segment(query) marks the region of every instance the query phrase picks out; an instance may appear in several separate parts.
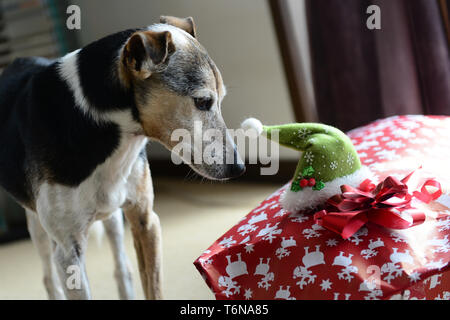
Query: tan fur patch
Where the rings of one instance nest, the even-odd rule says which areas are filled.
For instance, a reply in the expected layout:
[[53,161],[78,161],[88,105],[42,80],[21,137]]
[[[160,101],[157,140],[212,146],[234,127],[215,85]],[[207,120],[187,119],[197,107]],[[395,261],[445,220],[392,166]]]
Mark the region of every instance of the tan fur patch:
[[141,124],[146,135],[150,137],[158,140],[169,147],[171,146],[170,139],[173,130],[180,128],[184,128],[183,120],[192,119],[193,111],[192,98],[180,96],[163,87],[163,86],[155,84],[151,86],[151,95],[144,101],[137,101],[137,106],[140,114]]
[[162,259],[161,236],[160,224],[158,216],[152,210],[153,203],[152,202],[152,182],[149,169],[148,162],[145,162],[145,166],[141,181],[137,187],[137,203],[125,205],[123,208],[125,215],[131,226],[136,254],[138,261],[142,285],[146,299],[162,299]]

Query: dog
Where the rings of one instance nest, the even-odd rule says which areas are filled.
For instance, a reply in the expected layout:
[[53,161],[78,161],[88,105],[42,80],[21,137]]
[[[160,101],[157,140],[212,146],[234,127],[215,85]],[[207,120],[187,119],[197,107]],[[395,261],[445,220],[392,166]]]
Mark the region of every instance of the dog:
[[[224,180],[240,176],[246,169],[230,136],[226,134],[227,128],[221,114],[221,104],[226,92],[220,72],[202,45],[197,41],[194,19],[162,16],[159,23],[148,27],[127,30],[110,35],[55,60],[40,58],[18,58],[6,68],[0,78],[0,185],[25,208],[29,232],[43,262],[44,282],[49,299],[91,299],[85,264],[85,254],[89,226],[101,219],[113,250],[115,262],[115,275],[121,299],[132,299],[134,295],[131,277],[123,245],[123,212],[131,227],[143,291],[147,299],[162,299],[161,235],[159,218],[153,210],[153,192],[151,175],[145,149],[148,139],[156,140],[171,151],[176,144],[171,138],[172,131],[180,127],[193,133],[195,122],[201,122],[203,129],[213,129],[223,133],[226,138],[222,145],[223,153],[233,154],[234,163],[196,163],[188,153],[180,155],[198,174],[210,179]],[[76,271],[79,276],[78,285],[71,277]]]

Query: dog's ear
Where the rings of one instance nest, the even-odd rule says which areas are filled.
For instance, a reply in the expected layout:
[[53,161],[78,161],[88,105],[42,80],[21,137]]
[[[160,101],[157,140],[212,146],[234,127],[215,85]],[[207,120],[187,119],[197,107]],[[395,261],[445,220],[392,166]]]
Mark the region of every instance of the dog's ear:
[[151,31],[140,31],[133,34],[129,39],[123,49],[122,62],[134,75],[142,79],[148,78],[152,73],[157,71],[163,67],[168,60],[170,56],[175,50],[170,31],[157,32]]
[[196,29],[194,21],[192,17],[181,18],[170,16],[160,16],[160,22],[162,23],[171,25],[179,28],[185,31],[195,38],[196,38]]

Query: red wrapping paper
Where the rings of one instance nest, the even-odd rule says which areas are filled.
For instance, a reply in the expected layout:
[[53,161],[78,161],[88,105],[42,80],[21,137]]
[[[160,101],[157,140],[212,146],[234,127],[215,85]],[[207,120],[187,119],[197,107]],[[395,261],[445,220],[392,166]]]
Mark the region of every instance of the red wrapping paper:
[[276,191],[209,247],[194,263],[217,299],[336,299],[340,300],[401,298],[406,299],[450,299],[450,244],[449,240],[450,226],[449,166],[450,152],[450,117],[428,116],[397,116],[377,121],[348,133],[358,151],[362,164],[368,166],[376,175],[377,182],[390,175],[401,179],[413,170],[418,170],[408,183],[409,190],[417,190],[428,179],[433,178],[441,183],[443,195],[427,204],[415,200],[414,205],[426,213],[426,222],[405,230],[393,230],[369,223],[361,228],[356,234],[345,240],[338,235],[314,223],[313,212],[290,213],[282,209],[278,199],[289,183]]

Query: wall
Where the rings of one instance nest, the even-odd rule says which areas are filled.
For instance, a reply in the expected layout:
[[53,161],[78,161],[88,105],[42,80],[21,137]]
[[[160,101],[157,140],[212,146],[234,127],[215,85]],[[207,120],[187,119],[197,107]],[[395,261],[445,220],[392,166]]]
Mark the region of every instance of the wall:
[[[199,40],[206,48],[221,71],[229,93],[223,103],[223,114],[229,128],[237,128],[242,120],[249,116],[257,117],[267,124],[285,123],[294,121],[294,115],[290,103],[268,4],[265,0],[223,0],[219,1],[189,0],[95,0],[79,0],[71,2],[80,6],[82,28],[78,35],[82,45],[113,32],[128,28],[148,25],[159,21],[159,15],[192,16],[196,23]],[[167,157],[169,153],[161,151],[161,148],[151,146],[150,157]],[[282,159],[297,159],[298,155],[295,151],[280,149]]]

